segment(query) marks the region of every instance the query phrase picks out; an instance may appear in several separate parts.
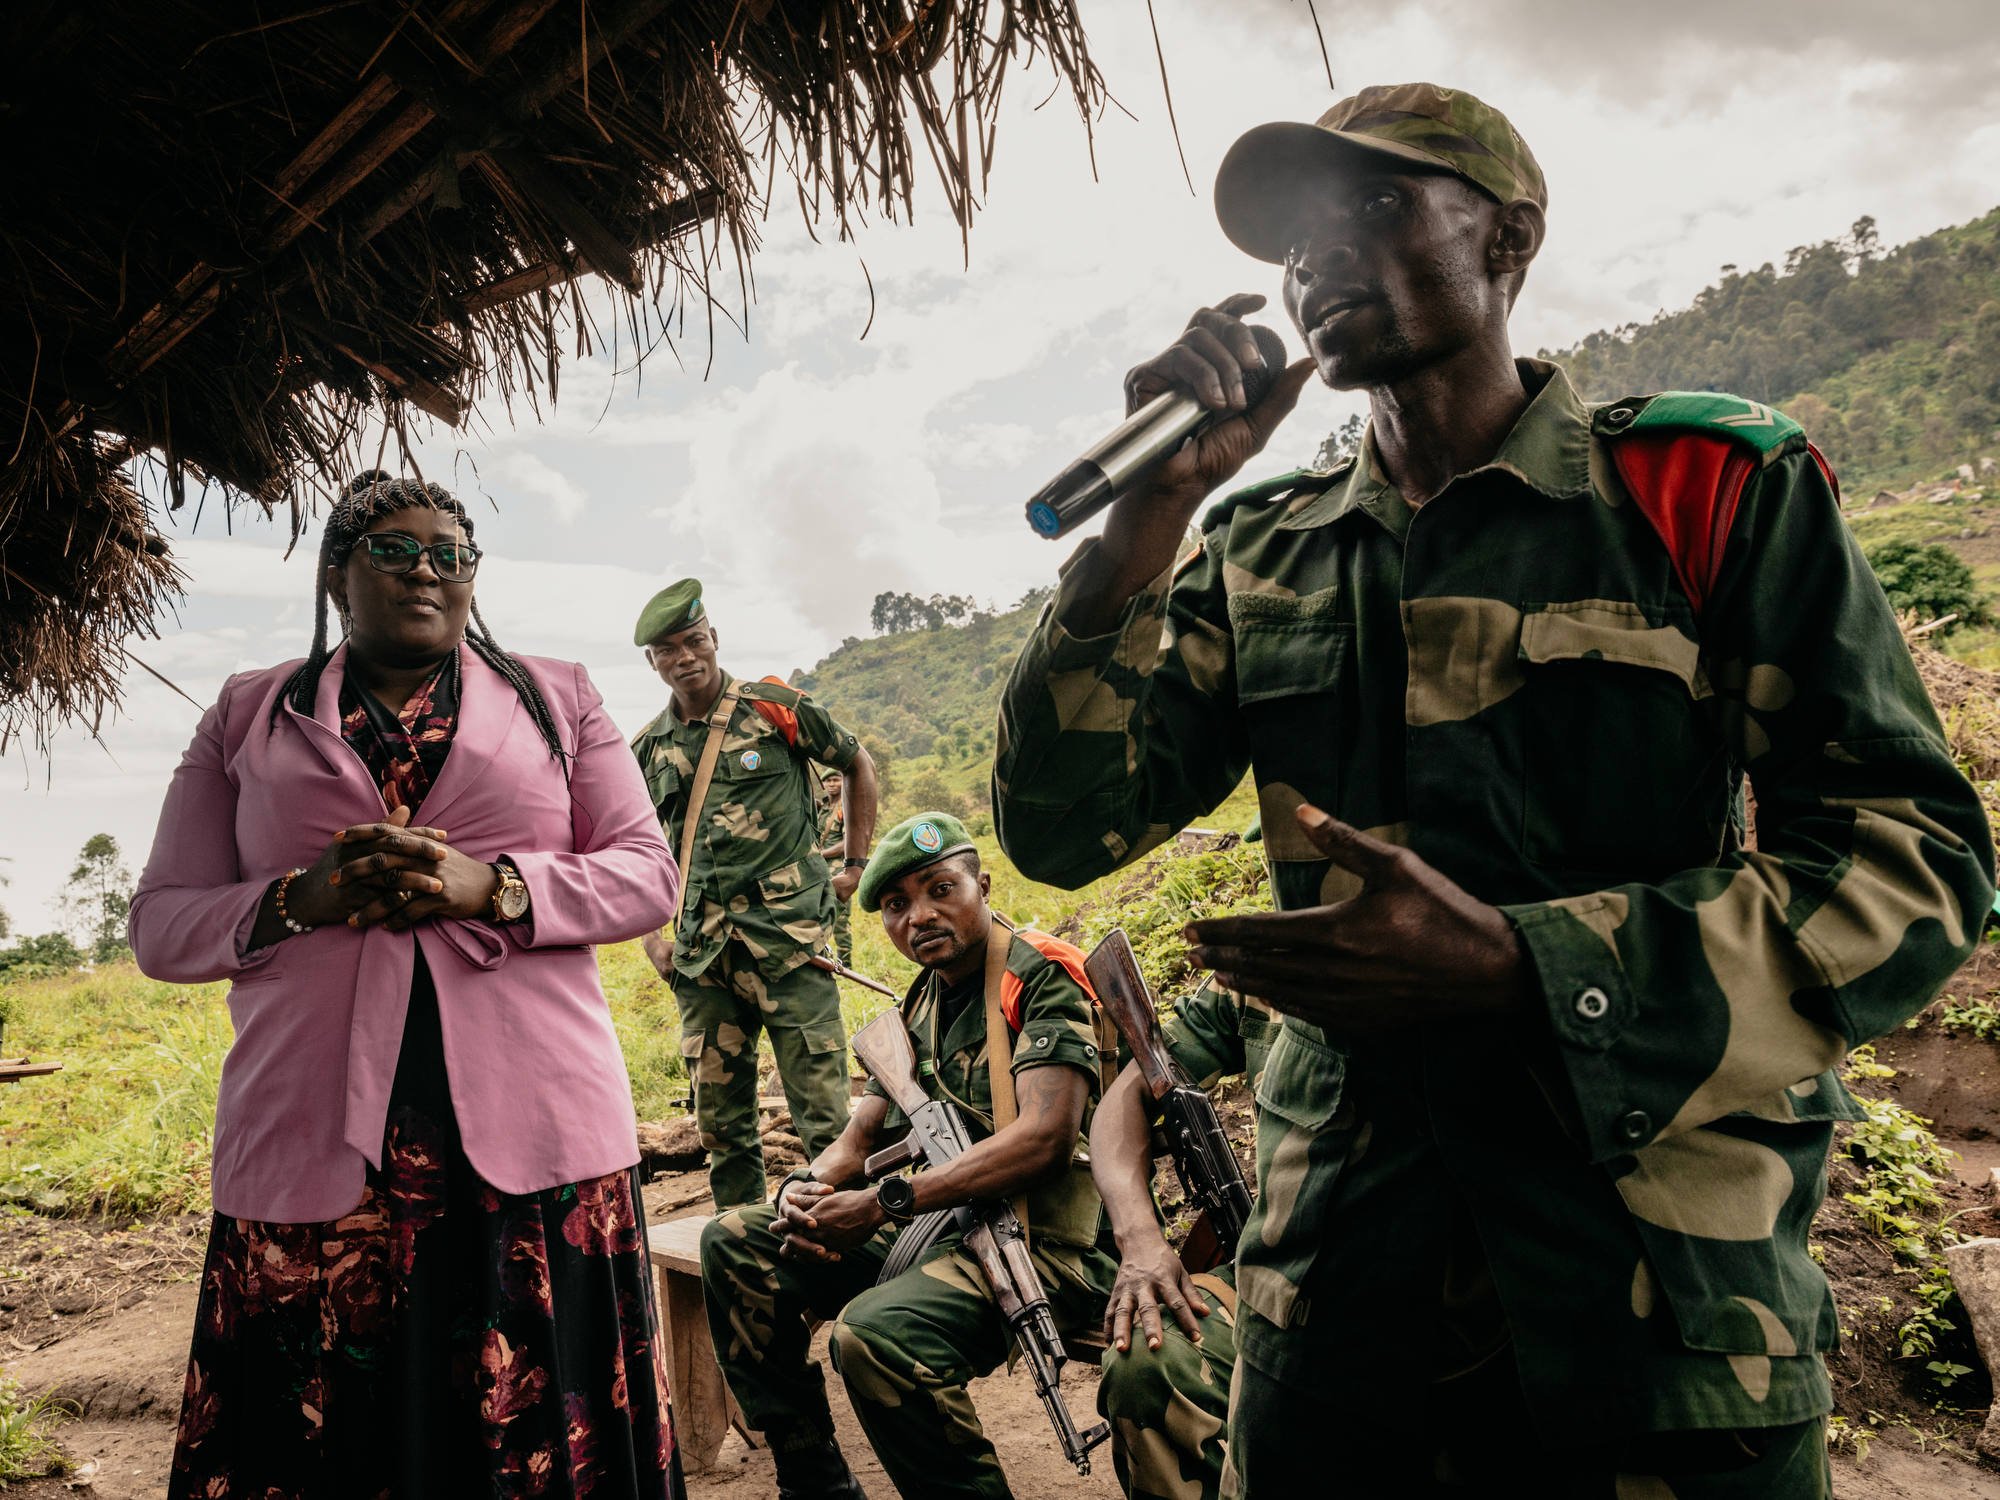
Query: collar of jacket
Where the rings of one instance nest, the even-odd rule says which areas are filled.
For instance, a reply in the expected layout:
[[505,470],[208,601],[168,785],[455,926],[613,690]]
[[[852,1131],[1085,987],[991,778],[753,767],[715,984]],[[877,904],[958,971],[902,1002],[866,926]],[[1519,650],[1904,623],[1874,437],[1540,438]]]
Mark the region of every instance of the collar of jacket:
[[[1528,406],[1491,459],[1453,482],[1494,472],[1510,474],[1529,490],[1552,500],[1574,500],[1592,493],[1589,458],[1591,436],[1590,415],[1561,366],[1547,361],[1524,358],[1515,361],[1523,382],[1533,393]],[[1364,436],[1361,454],[1328,488],[1281,523],[1283,529],[1309,529],[1331,523],[1357,509],[1366,512],[1399,536],[1407,529],[1409,510],[1398,489],[1382,474],[1371,429]]]
[[[521,706],[513,686],[463,642],[459,646],[461,681],[460,710],[450,753],[425,799],[412,813],[419,826],[450,826],[448,814],[464,793],[478,785],[482,776],[490,770]],[[351,781],[357,778],[373,793],[376,806],[382,806],[379,788],[359,757],[342,737],[339,700],[345,674],[348,647],[344,641],[328,658],[317,687],[314,713],[309,717],[286,705],[286,712],[333,772]]]

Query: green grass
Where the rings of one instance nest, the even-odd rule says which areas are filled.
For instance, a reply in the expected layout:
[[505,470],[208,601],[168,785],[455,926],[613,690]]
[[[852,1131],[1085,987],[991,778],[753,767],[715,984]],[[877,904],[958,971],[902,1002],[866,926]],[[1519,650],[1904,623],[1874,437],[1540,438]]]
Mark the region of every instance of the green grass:
[[[0,985],[0,1005],[9,1008],[8,1049],[63,1063],[63,1071],[0,1089],[0,1202],[51,1214],[144,1214],[206,1210],[212,1123],[222,1059],[232,1038],[223,985],[177,986],[146,979],[127,961],[81,974]],[[660,1120],[682,1112],[689,1089],[678,1046],[678,1007],[636,942],[600,949],[598,962],[641,1119]],[[990,833],[977,839],[993,881],[993,905],[1019,924],[1053,928],[1122,875],[1072,893],[1025,880],[1000,856]],[[902,991],[916,971],[893,950],[877,918],[855,911],[855,968]],[[1193,910],[1208,875],[1195,881],[1161,882],[1146,911],[1126,919],[1136,936],[1156,932],[1145,952],[1161,952],[1178,922],[1169,906],[1184,895]],[[891,1002],[861,987],[841,984],[843,1012],[850,1031],[880,1013]],[[1239,830],[1255,810],[1247,786],[1204,823]],[[1257,864],[1254,851],[1232,856],[1246,872]]]
[[52,1436],[54,1427],[71,1413],[62,1405],[45,1396],[29,1398],[23,1395],[15,1382],[0,1377],[0,1487],[11,1481],[31,1479],[62,1471],[64,1459]]
[[10,1085],[0,1097],[0,1199],[55,1213],[171,1211],[206,1207],[211,1131],[221,1059],[231,1033],[220,985],[180,987],[147,980],[128,964],[114,964],[86,974],[6,985],[14,1017],[8,1028],[9,1049],[63,1062],[63,1072]]

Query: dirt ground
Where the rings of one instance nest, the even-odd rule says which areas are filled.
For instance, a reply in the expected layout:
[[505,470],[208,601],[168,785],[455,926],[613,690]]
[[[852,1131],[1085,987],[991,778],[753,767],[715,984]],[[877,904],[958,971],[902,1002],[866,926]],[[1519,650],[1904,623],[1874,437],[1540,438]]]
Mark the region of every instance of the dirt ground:
[[[88,1494],[111,1500],[163,1500],[206,1229],[205,1216],[188,1216],[120,1225],[17,1217],[0,1219],[0,1369],[31,1391],[52,1390],[79,1414],[60,1431],[71,1474],[0,1489],[33,1500]],[[1840,1409],[1860,1426],[1872,1410],[1888,1417],[1862,1463],[1836,1453],[1834,1494],[1842,1500],[2000,1500],[2000,1474],[1941,1448],[1935,1418],[1897,1426],[1897,1416],[1928,1417],[1877,1330],[1855,1339],[1830,1363]],[[1946,1188],[1961,1234],[2000,1234],[1987,1172],[2000,1164],[2000,1046],[1952,1039],[1930,1026],[1881,1041],[1877,1055],[1900,1072],[1891,1085],[1906,1106],[1934,1121],[1940,1139],[1960,1154],[1956,1180]],[[1018,1495],[1113,1498],[1118,1492],[1108,1453],[1101,1449],[1091,1475],[1081,1478],[1055,1451],[1044,1414],[1026,1377],[1001,1373],[973,1384],[972,1396]],[[1880,1240],[1862,1228],[1838,1201],[1844,1166],[1835,1160],[1830,1206],[1816,1226],[1839,1301],[1896,1293],[1899,1322],[1906,1302]],[[690,1121],[642,1131],[649,1158],[662,1171],[644,1190],[648,1219],[655,1224],[710,1211]],[[710,1471],[688,1477],[693,1500],[752,1500],[776,1493],[769,1455],[731,1434]],[[881,1500],[893,1495],[835,1381],[829,1383],[842,1444],[868,1494]],[[1094,1419],[1096,1371],[1078,1361],[1065,1372],[1065,1392],[1080,1421]],[[767,1157],[776,1172],[798,1161],[797,1144],[780,1114],[766,1130]],[[1218,1101],[1234,1136],[1249,1138],[1251,1100],[1237,1087]],[[1178,1186],[1164,1169],[1158,1186],[1169,1217],[1177,1217]],[[1962,1444],[1982,1414],[1975,1411],[1945,1429]],[[1983,1382],[1967,1401],[1991,1399]]]

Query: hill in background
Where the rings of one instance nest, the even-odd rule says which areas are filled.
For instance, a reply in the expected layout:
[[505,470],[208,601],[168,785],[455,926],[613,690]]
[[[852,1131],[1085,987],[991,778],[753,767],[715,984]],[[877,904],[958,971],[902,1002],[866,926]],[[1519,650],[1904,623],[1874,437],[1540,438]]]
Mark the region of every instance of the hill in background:
[[976,835],[991,832],[988,780],[993,755],[999,698],[1011,665],[1023,645],[1049,591],[1037,589],[1004,613],[978,611],[964,624],[905,629],[867,639],[851,638],[794,683],[808,690],[862,738],[884,779],[884,823],[918,810],[944,810],[972,820]]
[[1690,307],[1591,335],[1574,346],[1543,355],[1563,361],[1588,399],[1607,399],[1665,389],[1724,390],[1781,407],[1800,422],[1832,461],[1850,495],[1863,495],[1952,471],[2000,443],[2000,208],[1971,223],[1935,232],[1885,252],[1878,243],[1873,218],[1860,219],[1847,236],[1791,250],[1781,270],[1768,263],[1748,272],[1725,265],[1721,282],[1703,289]]

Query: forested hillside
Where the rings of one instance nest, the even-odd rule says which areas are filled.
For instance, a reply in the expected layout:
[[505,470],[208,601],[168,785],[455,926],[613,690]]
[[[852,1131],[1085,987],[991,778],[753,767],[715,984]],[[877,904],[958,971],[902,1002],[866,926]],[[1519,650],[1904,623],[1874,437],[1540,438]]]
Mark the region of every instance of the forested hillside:
[[1862,218],[1845,237],[1793,249],[1781,270],[1768,263],[1747,272],[1731,266],[1686,309],[1658,314],[1651,322],[1598,332],[1551,356],[1566,361],[1584,394],[1596,400],[1663,389],[1724,389],[1780,406],[1800,421],[1841,471],[1850,496],[1909,485],[2000,447],[2000,208],[1970,224],[1942,230],[1886,252],[1879,245],[1873,219]]
[[919,611],[884,611],[879,600],[875,617],[904,625],[869,639],[850,639],[795,682],[811,692],[863,738],[883,775],[887,810],[942,809],[973,817],[988,810],[986,775],[991,762],[999,696],[1008,671],[1040,609],[1047,592],[1037,590],[1004,613],[973,612],[966,624],[923,626]]

